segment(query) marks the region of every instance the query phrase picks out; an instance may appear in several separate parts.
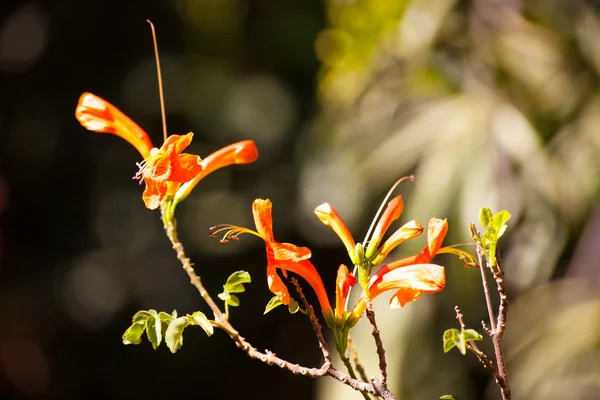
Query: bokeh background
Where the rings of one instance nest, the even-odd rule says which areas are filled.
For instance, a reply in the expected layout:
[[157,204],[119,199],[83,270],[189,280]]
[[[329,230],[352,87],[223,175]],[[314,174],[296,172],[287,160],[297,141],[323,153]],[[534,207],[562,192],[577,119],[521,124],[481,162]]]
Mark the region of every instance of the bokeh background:
[[[152,42],[147,17],[157,25],[170,133],[195,132],[191,151],[203,156],[235,140],[254,139],[261,154],[256,164],[221,170],[208,177],[178,209],[180,236],[208,288],[217,294],[229,273],[245,268],[254,279],[232,316],[233,323],[252,344],[304,365],[320,366],[320,354],[308,320],[280,309],[261,315],[270,296],[266,286],[263,242],[251,236],[226,245],[208,236],[208,227],[223,222],[252,227],[251,202],[255,197],[270,198],[273,203],[277,239],[311,247],[314,262],[333,294],[337,265],[349,262],[338,238],[314,217],[313,209],[326,200],[335,206],[360,241],[388,187],[399,177],[414,172],[417,181],[399,186],[407,205],[400,223],[417,218],[424,226],[431,217],[448,217],[451,229],[445,244],[468,242],[467,221],[476,221],[480,206],[509,210],[513,216],[501,246],[510,302],[505,348],[514,399],[600,399],[600,208],[600,4],[590,0],[321,0],[189,0],[126,2],[2,1],[0,20],[0,398],[101,399],[110,398],[335,399],[362,398],[329,378],[313,381],[249,359],[221,332],[208,339],[200,329],[187,329],[183,348],[174,356],[163,346],[154,352],[146,341],[138,346],[122,346],[121,336],[137,309],[178,310],[181,315],[206,308],[178,264],[162,232],[158,213],[145,209],[134,176],[139,153],[119,137],[85,131],[72,115],[81,92],[90,91],[110,101],[142,126],[158,145],[162,136]],[[456,325],[453,307],[459,304],[470,327],[479,328],[486,315],[478,272],[442,256],[436,262],[447,266],[447,288],[398,310],[388,311],[384,297],[376,304],[388,354],[392,389],[403,399],[436,399],[449,392],[463,399],[498,399],[498,389],[474,357],[442,352],[441,332]],[[360,323],[352,333],[369,374],[378,373],[369,329]],[[394,258],[412,254],[424,246],[424,237],[403,245]]]

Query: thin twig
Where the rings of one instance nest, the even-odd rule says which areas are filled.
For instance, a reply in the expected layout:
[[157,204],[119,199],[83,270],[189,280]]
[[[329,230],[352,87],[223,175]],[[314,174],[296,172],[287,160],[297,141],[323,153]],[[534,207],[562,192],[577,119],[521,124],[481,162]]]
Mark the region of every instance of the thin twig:
[[495,334],[496,328],[496,318],[494,314],[493,307],[490,294],[484,267],[483,260],[483,251],[477,242],[477,252],[479,267],[481,274],[483,286],[486,302],[488,312],[490,320],[491,328],[492,333]]
[[375,314],[373,310],[371,302],[367,300],[366,307],[366,315],[371,324],[372,328],[372,334],[374,338],[376,344],[377,352],[379,359],[379,365],[381,376],[381,382],[387,390],[387,365],[385,357],[385,351],[381,339],[380,332],[378,329],[375,318]]
[[292,284],[294,285],[299,296],[303,302],[305,308],[308,313],[313,329],[317,337],[325,361],[331,363],[331,359],[327,344],[324,338],[322,333],[322,329],[314,312],[313,306],[308,303],[296,278],[292,277],[291,280]]
[[[502,388],[506,380],[499,374],[492,361],[488,358],[486,354],[482,352],[474,341],[469,341],[468,344],[469,348],[477,357],[487,370],[488,369],[495,379],[497,384]],[[455,305],[456,317],[460,325],[462,330],[466,329],[463,318],[463,315],[460,310],[458,306]]]
[[502,337],[506,326],[506,322],[508,307],[508,303],[504,281],[504,273],[501,267],[498,249],[496,252],[496,263],[495,268],[490,268],[493,272],[496,282],[500,300],[498,311],[496,330],[492,338],[494,346],[498,370],[504,381],[504,385],[501,385],[504,399],[510,399],[511,395],[511,390],[507,380],[503,350]]

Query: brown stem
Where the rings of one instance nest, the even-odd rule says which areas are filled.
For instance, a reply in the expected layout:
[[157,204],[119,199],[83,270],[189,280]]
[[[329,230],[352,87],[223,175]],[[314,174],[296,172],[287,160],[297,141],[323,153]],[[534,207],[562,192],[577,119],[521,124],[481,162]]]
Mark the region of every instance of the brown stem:
[[308,303],[296,278],[292,277],[291,280],[292,284],[294,285],[299,296],[303,302],[305,308],[308,313],[313,329],[317,337],[319,344],[321,350],[325,361],[331,363],[331,359],[327,344],[324,338],[322,333],[322,329],[314,312],[313,306]]
[[501,267],[498,249],[496,252],[496,263],[495,268],[489,267],[493,272],[496,282],[500,300],[498,311],[498,315],[496,323],[496,329],[492,338],[494,346],[498,370],[504,381],[504,385],[501,385],[504,399],[511,399],[511,390],[507,380],[504,357],[503,350],[502,337],[506,326],[506,322],[508,307],[508,303],[504,281],[504,273]]
[[387,365],[385,355],[385,351],[381,339],[380,332],[378,329],[375,318],[375,314],[373,310],[371,302],[367,300],[366,307],[366,315],[371,324],[372,328],[372,334],[374,338],[376,344],[377,352],[379,359],[379,364],[381,376],[381,383],[387,391]]
[[496,329],[496,318],[494,314],[493,307],[490,294],[484,267],[483,260],[483,252],[479,244],[477,244],[477,252],[479,267],[481,274],[483,286],[486,302],[488,312],[490,320],[491,328],[492,333],[495,333]]
[[[501,376],[491,360],[487,356],[487,355],[480,350],[477,345],[474,341],[468,341],[469,348],[477,357],[487,370],[488,369],[495,379],[497,384],[502,388],[505,383],[505,379]],[[456,317],[460,325],[462,330],[466,329],[463,318],[463,315],[460,310],[458,306],[455,305]]]

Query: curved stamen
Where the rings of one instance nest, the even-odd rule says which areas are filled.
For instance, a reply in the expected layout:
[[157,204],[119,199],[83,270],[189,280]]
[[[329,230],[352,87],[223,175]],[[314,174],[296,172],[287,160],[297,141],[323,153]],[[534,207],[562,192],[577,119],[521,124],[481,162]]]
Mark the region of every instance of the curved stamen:
[[220,240],[221,243],[226,243],[230,240],[239,240],[238,236],[245,233],[252,234],[256,236],[261,237],[257,232],[250,229],[230,224],[219,224],[208,228],[212,231],[215,231],[208,235],[215,238],[223,232],[225,232]]
[[409,178],[411,182],[414,182],[414,174],[409,176],[405,176],[397,180],[394,184],[390,189],[383,200],[368,230],[363,243],[365,243],[370,240],[370,236],[381,213],[385,205],[393,192],[398,185],[403,181]]

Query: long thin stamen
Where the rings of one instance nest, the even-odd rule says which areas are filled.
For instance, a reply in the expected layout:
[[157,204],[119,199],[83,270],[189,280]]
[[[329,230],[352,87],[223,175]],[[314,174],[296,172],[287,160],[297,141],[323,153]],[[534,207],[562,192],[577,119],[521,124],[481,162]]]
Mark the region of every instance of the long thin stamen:
[[[405,176],[397,180],[394,184],[390,189],[385,197],[382,202],[367,232],[363,241],[363,245],[365,246],[367,245],[373,230],[385,205],[395,189],[403,180],[410,179],[412,183],[415,178],[413,174],[409,176]],[[348,295],[346,298],[345,309],[348,309],[348,305],[350,298],[350,292],[352,288],[351,286]],[[352,274],[353,276],[357,276],[358,268],[355,264]]]
[[252,234],[256,236],[261,237],[258,233],[250,229],[234,225],[228,224],[220,224],[208,228],[212,231],[215,230],[208,236],[215,237],[225,231],[220,242],[225,243],[231,240],[239,240],[238,236],[244,233]]
[[414,181],[414,174],[409,176],[405,176],[397,180],[394,184],[390,189],[385,197],[382,202],[372,222],[363,242],[364,245],[370,240],[369,238],[384,207],[390,197],[397,186],[403,181],[407,179]]
[[166,112],[165,111],[163,90],[161,69],[160,66],[159,55],[156,36],[155,29],[153,24],[148,18],[146,21],[151,27],[155,52],[157,71],[160,101],[161,109],[162,122],[164,141],[168,140],[167,139]]

